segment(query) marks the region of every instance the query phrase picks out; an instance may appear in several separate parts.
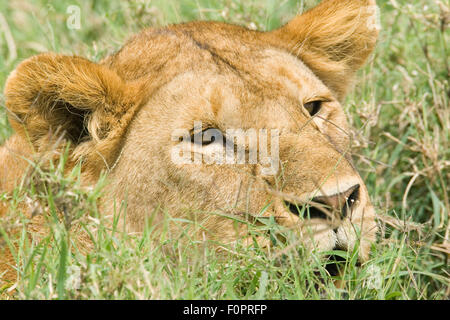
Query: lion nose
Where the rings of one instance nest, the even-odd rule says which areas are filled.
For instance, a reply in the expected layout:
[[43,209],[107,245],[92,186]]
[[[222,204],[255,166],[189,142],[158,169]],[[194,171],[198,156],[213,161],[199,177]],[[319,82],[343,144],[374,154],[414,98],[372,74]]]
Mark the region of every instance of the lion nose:
[[301,214],[308,218],[320,218],[325,219],[330,218],[330,211],[334,216],[337,212],[340,218],[345,218],[347,215],[353,208],[359,199],[360,185],[358,184],[343,192],[331,195],[326,195],[313,198],[307,209],[303,206],[299,206],[295,204],[287,202],[286,203],[290,211],[295,214],[300,216]]
[[341,193],[336,194],[327,196],[322,196],[313,198],[312,202],[324,205],[327,209],[331,209],[334,212],[340,213],[341,217],[345,218],[350,210],[351,211],[353,207],[359,198],[359,193],[360,185],[358,184]]

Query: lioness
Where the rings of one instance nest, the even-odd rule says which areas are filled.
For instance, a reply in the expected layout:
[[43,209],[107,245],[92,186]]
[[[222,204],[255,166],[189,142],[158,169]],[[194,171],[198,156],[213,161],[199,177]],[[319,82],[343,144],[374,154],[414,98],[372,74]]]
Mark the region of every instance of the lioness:
[[[0,192],[11,192],[28,168],[31,159],[53,157],[56,140],[69,147],[68,170],[82,162],[82,177],[85,185],[95,184],[102,172],[107,172],[108,185],[99,204],[101,213],[111,216],[117,204],[125,200],[127,208],[125,226],[131,232],[142,231],[148,217],[161,207],[172,216],[194,221],[203,227],[195,234],[200,238],[229,243],[246,237],[248,225],[227,216],[254,223],[256,217],[273,217],[278,224],[294,231],[306,247],[328,250],[336,248],[352,250],[357,243],[361,261],[367,260],[377,229],[367,190],[350,159],[348,125],[341,104],[356,72],[374,49],[378,33],[375,0],[324,0],[316,8],[296,17],[285,26],[270,32],[257,32],[238,26],[215,22],[194,22],[168,26],[161,29],[147,29],[132,38],[117,52],[96,63],[81,57],[46,53],[24,60],[8,77],[4,90],[9,119],[15,133],[0,150]],[[244,161],[205,161],[229,147],[243,151]],[[231,139],[227,129],[240,129],[243,135],[251,131],[268,134]],[[177,161],[178,151],[187,149],[192,152],[185,160],[201,157],[201,161]],[[260,148],[270,149],[276,146],[271,162],[264,161]],[[158,224],[164,215],[158,211],[152,223]],[[257,153],[256,162],[247,161],[253,151]],[[0,209],[0,215],[7,211],[5,203]]]

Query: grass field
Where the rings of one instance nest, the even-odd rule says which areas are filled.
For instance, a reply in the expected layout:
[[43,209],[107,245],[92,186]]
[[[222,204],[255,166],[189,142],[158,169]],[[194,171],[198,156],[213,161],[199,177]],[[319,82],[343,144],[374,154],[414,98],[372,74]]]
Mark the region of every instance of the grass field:
[[[383,28],[376,52],[359,75],[356,88],[348,95],[345,105],[353,130],[354,159],[366,183],[378,213],[378,221],[383,228],[369,262],[357,267],[355,257],[349,256],[342,270],[345,286],[336,286],[333,277],[328,275],[319,254],[293,250],[289,243],[279,252],[262,252],[257,247],[236,249],[225,258],[198,243],[181,246],[178,239],[171,239],[168,235],[153,240],[151,224],[142,235],[126,235],[119,230],[107,231],[96,211],[95,202],[101,193],[102,180],[94,190],[86,191],[80,187],[76,170],[64,178],[60,164],[49,172],[37,172],[37,184],[24,184],[12,197],[0,196],[14,207],[22,199],[44,203],[54,220],[46,237],[40,243],[31,241],[23,235],[17,239],[6,239],[4,231],[9,223],[27,224],[27,218],[14,208],[8,220],[0,223],[0,244],[20,243],[17,255],[19,282],[0,286],[0,297],[22,299],[385,299],[445,299],[450,297],[450,225],[449,221],[450,203],[450,132],[449,83],[450,8],[447,0],[378,0]],[[142,28],[198,19],[225,21],[268,31],[285,23],[297,13],[314,5],[318,1],[286,0],[220,0],[90,1],[73,1],[16,0],[0,2],[0,87],[3,88],[7,76],[23,58],[45,51],[82,55],[96,61],[119,48],[125,39]],[[78,230],[70,230],[56,215],[57,202],[66,203],[79,228],[91,232],[95,248],[87,254],[72,241]],[[4,98],[0,95],[0,144],[11,134],[4,107]],[[81,10],[80,29],[69,29],[66,23],[70,16],[67,10],[70,5],[77,5]]]

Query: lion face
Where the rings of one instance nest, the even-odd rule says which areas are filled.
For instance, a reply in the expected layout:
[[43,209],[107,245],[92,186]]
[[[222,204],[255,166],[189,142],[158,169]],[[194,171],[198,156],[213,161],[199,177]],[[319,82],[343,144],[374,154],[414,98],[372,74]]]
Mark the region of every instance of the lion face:
[[[149,29],[134,37],[119,51],[97,64],[82,58],[45,54],[28,59],[18,66],[8,79],[5,91],[7,108],[13,112],[10,120],[21,145],[27,136],[36,152],[45,154],[54,139],[49,133],[59,129],[71,144],[71,158],[73,165],[82,159],[85,184],[95,183],[102,171],[107,171],[109,184],[101,204],[102,212],[111,213],[118,202],[127,201],[126,227],[131,231],[142,231],[149,217],[155,225],[161,224],[164,213],[200,225],[195,236],[229,243],[248,236],[248,224],[271,216],[281,226],[293,231],[306,247],[328,250],[337,248],[351,250],[359,243],[361,260],[367,259],[370,245],[375,239],[376,228],[373,209],[364,183],[352,164],[347,121],[340,103],[354,74],[373,49],[378,31],[370,26],[372,1],[338,1],[328,0],[275,31],[264,33],[226,24],[200,22],[171,26],[159,30]],[[173,224],[173,232],[186,230],[187,226]]]

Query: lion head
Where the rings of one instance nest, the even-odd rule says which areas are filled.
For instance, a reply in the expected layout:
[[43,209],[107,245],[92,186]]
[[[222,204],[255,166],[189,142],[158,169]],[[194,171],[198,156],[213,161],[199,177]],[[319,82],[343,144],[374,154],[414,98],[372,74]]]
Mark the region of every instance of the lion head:
[[[81,162],[85,184],[95,184],[102,172],[107,172],[108,185],[100,204],[101,211],[106,214],[113,212],[118,203],[126,202],[127,214],[123,222],[129,231],[142,231],[150,216],[154,225],[162,224],[163,212],[184,221],[194,221],[201,226],[195,233],[197,237],[229,243],[248,236],[248,224],[270,217],[279,225],[293,231],[306,247],[330,250],[337,248],[351,251],[358,243],[361,259],[366,259],[377,230],[374,211],[365,185],[352,163],[348,124],[341,104],[356,72],[363,64],[375,46],[378,31],[374,21],[375,0],[326,0],[275,31],[260,32],[218,22],[194,22],[143,31],[128,41],[119,51],[97,63],[81,57],[46,53],[26,59],[10,74],[5,87],[6,105],[15,134],[0,153],[2,173],[0,191],[10,191],[16,179],[27,165],[26,161],[13,159],[31,154],[47,155],[55,151],[49,147],[63,132],[63,140],[69,147],[69,167]],[[179,223],[173,230],[184,229]]]

